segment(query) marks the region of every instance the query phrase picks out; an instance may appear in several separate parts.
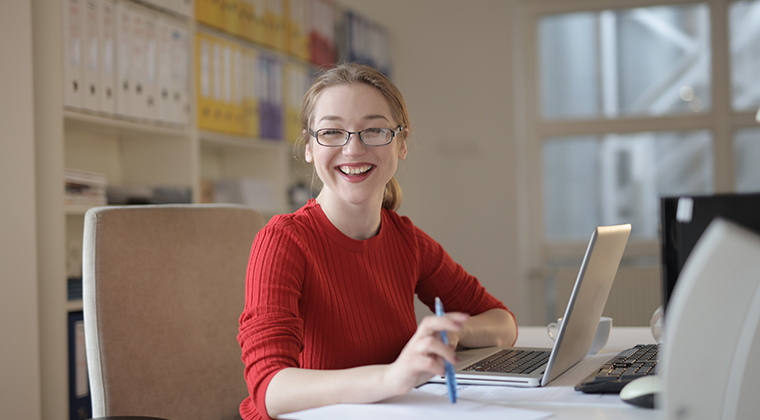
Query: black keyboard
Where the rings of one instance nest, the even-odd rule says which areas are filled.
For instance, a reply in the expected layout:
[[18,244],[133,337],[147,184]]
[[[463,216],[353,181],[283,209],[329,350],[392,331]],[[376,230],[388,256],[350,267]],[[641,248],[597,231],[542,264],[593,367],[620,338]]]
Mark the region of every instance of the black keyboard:
[[633,380],[644,376],[657,374],[656,366],[660,359],[658,343],[647,345],[637,345],[621,352],[599,368],[597,372],[593,373],[575,386],[575,390],[593,394],[614,393],[619,393],[624,386]]
[[527,374],[532,372],[543,365],[547,362],[551,352],[547,351],[518,350],[504,349],[463,369],[463,371],[493,372],[502,373],[518,373]]

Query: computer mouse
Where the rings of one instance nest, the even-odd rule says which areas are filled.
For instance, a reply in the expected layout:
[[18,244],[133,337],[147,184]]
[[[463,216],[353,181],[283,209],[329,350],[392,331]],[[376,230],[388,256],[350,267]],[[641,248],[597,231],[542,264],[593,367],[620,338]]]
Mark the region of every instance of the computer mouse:
[[639,407],[648,408],[654,408],[656,398],[658,398],[662,391],[662,378],[658,375],[649,375],[633,380],[622,388],[619,394],[622,401]]

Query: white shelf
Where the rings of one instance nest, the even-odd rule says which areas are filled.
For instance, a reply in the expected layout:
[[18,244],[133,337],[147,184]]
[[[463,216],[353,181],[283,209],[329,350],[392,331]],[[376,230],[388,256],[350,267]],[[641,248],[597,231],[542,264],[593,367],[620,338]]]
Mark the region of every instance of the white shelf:
[[66,215],[77,216],[84,216],[87,211],[91,208],[100,206],[84,205],[65,205],[64,210]]
[[66,304],[66,308],[67,312],[73,312],[82,311],[83,309],[83,300],[79,299],[80,300],[68,300]]
[[227,146],[266,151],[280,151],[292,145],[288,142],[281,140],[262,139],[216,132],[208,131],[199,131],[199,138],[204,144],[211,145]]
[[142,121],[134,119],[128,119],[117,116],[110,116],[69,109],[64,109],[63,114],[66,128],[74,130],[78,129],[95,130],[99,133],[103,134],[136,133],[141,133],[175,137],[189,137],[193,130],[188,126],[184,126],[174,125],[157,121]]

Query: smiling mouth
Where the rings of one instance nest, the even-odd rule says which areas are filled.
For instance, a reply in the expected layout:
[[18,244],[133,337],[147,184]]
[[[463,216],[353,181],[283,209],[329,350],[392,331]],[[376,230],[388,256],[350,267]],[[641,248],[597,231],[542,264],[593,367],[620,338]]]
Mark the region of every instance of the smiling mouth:
[[369,165],[360,166],[356,167],[357,166],[338,166],[339,171],[347,175],[361,175],[367,173],[375,166],[367,164]]

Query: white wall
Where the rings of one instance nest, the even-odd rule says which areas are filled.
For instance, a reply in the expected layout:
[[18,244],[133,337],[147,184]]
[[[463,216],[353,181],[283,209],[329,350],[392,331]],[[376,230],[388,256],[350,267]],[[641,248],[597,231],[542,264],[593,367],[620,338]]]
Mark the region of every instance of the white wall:
[[0,100],[0,184],[0,306],[0,367],[2,386],[0,390],[0,405],[3,418],[40,419],[40,382],[38,325],[35,190],[34,122],[33,118],[31,0],[0,1],[0,90],[3,94]]
[[414,222],[444,246],[454,259],[479,278],[488,289],[514,311],[521,325],[527,321],[527,300],[517,270],[518,241],[517,237],[516,174],[512,80],[511,2],[499,0],[437,0],[420,1],[398,0],[340,0],[341,4],[387,26],[391,34],[394,69],[392,77],[404,95],[409,109],[413,128],[409,158],[399,166],[398,177],[405,196],[400,212],[411,217]]

